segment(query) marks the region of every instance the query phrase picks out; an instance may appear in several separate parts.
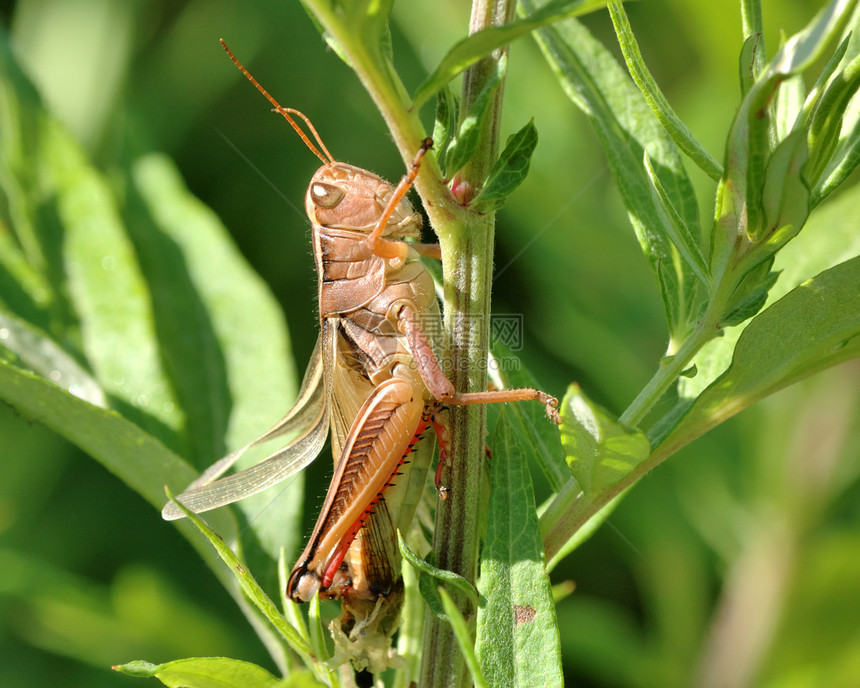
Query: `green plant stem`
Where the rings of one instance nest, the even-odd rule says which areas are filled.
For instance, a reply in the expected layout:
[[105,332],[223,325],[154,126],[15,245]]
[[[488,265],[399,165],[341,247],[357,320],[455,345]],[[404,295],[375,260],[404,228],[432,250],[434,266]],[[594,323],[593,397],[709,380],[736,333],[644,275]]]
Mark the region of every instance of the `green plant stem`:
[[662,362],[657,371],[630,405],[619,418],[619,422],[631,428],[637,427],[653,407],[690,364],[692,359],[702,346],[712,339],[718,331],[716,319],[706,314],[675,354]]
[[[442,241],[445,285],[446,328],[449,335],[452,368],[449,375],[456,389],[462,391],[486,390],[487,378],[486,367],[473,364],[487,359],[494,228],[494,213],[480,214],[470,211],[461,217],[461,230],[448,242]],[[448,467],[444,479],[450,489],[449,498],[438,504],[434,537],[436,565],[474,581],[477,575],[480,516],[478,495],[481,489],[486,417],[484,406],[452,407]],[[425,620],[422,663],[419,686],[466,686],[472,683],[450,623],[428,614]],[[479,144],[472,159],[459,173],[458,182],[479,189],[497,155],[502,94],[499,87],[489,108]],[[514,15],[514,0],[474,0],[469,33],[510,22]],[[502,53],[498,52],[474,64],[464,75],[461,112],[465,113],[492,73]],[[463,595],[451,591],[455,602],[474,633],[476,610]]]
[[763,32],[761,4],[761,0],[741,0],[741,13],[743,38],[745,38],[751,35]]
[[722,320],[726,316],[731,295],[735,290],[743,276],[750,268],[749,263],[758,260],[755,256],[747,255],[730,256],[728,261],[712,274],[707,308],[688,337],[671,357],[664,359],[655,374],[620,417],[619,422],[631,428],[638,427],[650,411],[682,373],[691,363],[693,358],[704,345],[719,334]]

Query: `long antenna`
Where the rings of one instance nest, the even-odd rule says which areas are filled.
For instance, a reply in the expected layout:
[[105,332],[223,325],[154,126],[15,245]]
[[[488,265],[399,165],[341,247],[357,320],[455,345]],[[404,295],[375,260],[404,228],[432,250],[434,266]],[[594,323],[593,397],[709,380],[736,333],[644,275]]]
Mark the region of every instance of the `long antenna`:
[[[335,160],[326,147],[315,128],[307,116],[295,109],[282,107],[269,93],[249,72],[234,55],[223,39],[219,39],[222,46],[230,58],[246,77],[275,107],[275,111],[279,112],[290,124],[311,151],[325,164],[335,163]],[[303,120],[312,134],[319,148],[310,140],[306,134],[289,114],[294,114]]]

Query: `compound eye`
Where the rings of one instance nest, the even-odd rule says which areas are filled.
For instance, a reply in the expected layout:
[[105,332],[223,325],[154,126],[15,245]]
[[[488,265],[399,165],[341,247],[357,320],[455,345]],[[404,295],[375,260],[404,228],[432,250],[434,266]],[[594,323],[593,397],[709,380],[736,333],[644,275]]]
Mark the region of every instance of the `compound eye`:
[[320,182],[314,182],[310,188],[310,193],[313,203],[318,207],[329,209],[335,207],[343,198],[345,194],[344,190],[337,186]]

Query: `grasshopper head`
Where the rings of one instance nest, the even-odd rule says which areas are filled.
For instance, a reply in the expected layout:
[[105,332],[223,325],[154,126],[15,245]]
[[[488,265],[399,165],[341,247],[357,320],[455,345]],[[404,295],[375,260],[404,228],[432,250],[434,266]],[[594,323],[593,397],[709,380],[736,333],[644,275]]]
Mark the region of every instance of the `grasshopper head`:
[[[376,225],[395,189],[393,185],[371,172],[345,163],[335,162],[323,166],[313,176],[306,195],[306,211],[312,223],[332,228],[370,233]],[[421,218],[408,200],[404,199],[397,204],[381,235],[391,239],[416,238],[420,237]]]

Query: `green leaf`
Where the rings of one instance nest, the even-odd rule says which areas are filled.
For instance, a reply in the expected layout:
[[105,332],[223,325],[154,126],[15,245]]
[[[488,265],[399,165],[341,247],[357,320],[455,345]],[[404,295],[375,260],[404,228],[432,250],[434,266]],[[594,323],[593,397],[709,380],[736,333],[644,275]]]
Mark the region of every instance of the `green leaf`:
[[437,93],[437,99],[433,135],[433,149],[444,175],[447,148],[455,129],[459,111],[459,101],[447,87]]
[[425,605],[418,586],[419,572],[411,566],[402,566],[402,574],[404,589],[404,599],[398,631],[397,646],[397,652],[405,661],[406,665],[395,681],[395,688],[406,688],[412,681],[416,681],[420,670],[421,658],[423,643],[423,628],[425,616]]
[[813,185],[817,184],[839,145],[844,115],[860,84],[860,55],[835,76],[816,104],[810,123],[809,134],[810,160],[805,171],[807,177]]
[[[788,244],[776,255],[773,270],[780,274],[776,284],[769,289],[768,296],[772,305],[797,286],[828,269],[851,259],[860,254],[860,234],[857,230],[855,219],[860,211],[860,186],[855,185],[811,214],[804,231]],[[693,360],[698,374],[693,378],[681,378],[678,389],[681,407],[685,410],[694,399],[728,368],[731,362],[734,348],[743,329],[751,321],[747,321],[739,326],[725,330],[723,336],[709,342]]]
[[673,110],[645,64],[625,11],[621,2],[613,1],[608,3],[609,13],[630,74],[651,110],[680,149],[715,182],[722,177],[722,166],[704,147],[696,138],[694,134]]
[[652,190],[656,201],[655,206],[661,221],[662,231],[668,239],[674,245],[692,273],[696,276],[702,285],[707,286],[709,282],[708,267],[697,242],[681,215],[675,207],[655,172],[646,150],[644,162],[646,171],[652,186]]
[[771,302],[776,301],[803,282],[830,268],[860,255],[860,234],[857,230],[857,218],[860,214],[860,185],[853,185],[812,213],[803,231],[777,254],[774,265],[781,275],[777,283],[771,291]]
[[720,276],[738,250],[739,227],[744,226],[750,238],[761,236],[767,227],[761,195],[771,154],[772,125],[770,105],[781,83],[810,66],[821,54],[844,22],[854,0],[833,0],[805,28],[786,42],[744,98],[733,123],[727,142],[726,159],[730,161],[718,194],[716,209],[717,226],[715,230],[711,259],[712,273]]
[[623,426],[606,411],[587,399],[576,384],[570,386],[562,402],[561,415],[562,420],[561,431],[562,442],[571,471],[587,498],[593,496],[616,484],[634,470],[650,453],[649,441],[642,432]]
[[[570,20],[551,28],[539,30],[536,35],[540,46],[568,96],[589,118],[601,141],[641,247],[651,265],[660,286],[671,336],[684,335],[696,317],[696,277],[688,270],[684,261],[678,260],[676,250],[663,233],[659,210],[642,162],[647,148],[655,172],[667,196],[696,241],[699,237],[698,211],[692,187],[684,169],[678,148],[650,111],[641,94],[611,54],[578,22]],[[524,0],[521,4],[528,12],[535,6],[534,0]]]
[[472,677],[474,685],[478,688],[485,688],[487,684],[483,676],[480,665],[474,651],[474,645],[468,625],[462,614],[450,596],[444,589],[440,587],[439,592],[442,605],[453,630],[460,649],[463,655]]
[[[9,196],[11,229],[22,252],[3,259],[5,264],[25,255],[30,264],[29,276],[40,272],[42,284],[50,290],[41,300],[50,304],[51,320],[45,329],[69,353],[81,358],[108,397],[109,403],[176,450],[182,449],[181,429],[184,424],[184,411],[177,402],[159,356],[156,329],[150,296],[110,185],[87,161],[81,149],[61,125],[46,114],[33,89],[15,63],[4,38],[0,40],[0,131],[3,192]],[[31,291],[23,283],[20,291]]]
[[409,547],[398,529],[398,544],[401,554],[406,561],[418,571],[463,593],[473,604],[478,605],[478,594],[472,584],[460,575],[434,566],[419,557]]
[[[8,312],[16,314],[42,330],[51,328],[51,305],[48,300],[52,292],[48,282],[39,271],[30,264],[22,249],[14,239],[11,232],[5,231],[5,213],[0,212],[0,258],[0,307]],[[11,182],[0,182],[10,214],[9,224],[14,227],[21,227],[30,223],[26,217],[14,216],[19,213],[28,213],[30,208],[17,208],[18,205],[26,205],[19,196],[20,189],[14,189]],[[7,156],[0,148],[0,179],[9,178],[10,172],[3,169]],[[0,135],[0,144],[6,140]],[[25,229],[24,234],[31,233]]]
[[[160,509],[163,499],[163,487],[165,483],[182,487],[196,476],[189,466],[156,439],[113,411],[94,406],[32,373],[0,360],[0,398],[15,408],[26,418],[42,423],[67,439],[95,458],[154,506]],[[227,526],[228,521],[222,521],[221,525]]]
[[679,424],[668,434],[665,429],[654,440],[660,443],[654,452],[669,455],[713,427],[765,396],[814,373],[860,355],[860,256],[828,270],[799,286],[755,317],[743,331],[735,347],[731,366],[691,403]]
[[511,428],[507,413],[502,412],[493,437],[494,454],[490,466],[491,488],[487,532],[482,555],[479,589],[486,604],[478,609],[477,653],[488,685],[498,686],[539,687],[563,685],[560,642],[551,585],[546,571],[531,480],[527,467],[526,453]]
[[[0,242],[4,264],[16,266],[20,288],[0,291],[0,300],[13,306],[18,316],[31,316],[35,322],[17,328],[19,342],[24,331],[37,332],[42,323],[50,335],[39,333],[41,363],[34,362],[35,348],[20,360],[50,378],[71,372],[71,361],[79,360],[77,379],[91,378],[104,391],[105,402],[201,467],[243,445],[269,427],[288,407],[295,390],[288,339],[280,308],[258,276],[251,270],[216,217],[187,191],[174,166],[163,156],[150,155],[129,162],[118,171],[124,180],[122,204],[114,198],[113,189],[91,165],[65,131],[45,111],[3,44],[0,48],[0,67],[7,78],[1,80],[0,149],[9,155],[0,156],[0,183],[10,200],[13,241]],[[301,509],[302,480],[290,484],[288,497],[267,508],[273,497],[265,495],[239,505],[272,558],[280,546],[296,544],[285,539],[285,523],[297,522]],[[35,288],[49,294],[50,320],[25,301]],[[42,287],[28,286],[43,271]],[[64,351],[66,363],[57,367]],[[185,485],[170,483],[177,491]]]
[[[825,90],[830,87],[829,81],[847,53],[850,42],[850,36],[845,36],[836,50],[820,73],[810,91],[809,97],[803,105],[801,112],[802,118],[801,122],[805,129],[812,129],[811,124],[814,114],[821,102]],[[840,69],[840,73],[846,71]]]
[[606,521],[626,495],[627,489],[608,500],[601,499],[601,506],[584,498],[575,480],[571,479],[565,487],[542,513],[540,518],[541,530],[547,555],[547,571],[551,572],[562,560],[591,537]]
[[[518,435],[520,442],[528,446],[530,454],[543,472],[553,491],[558,491],[569,480],[570,474],[561,445],[559,432],[556,425],[548,421],[545,410],[540,404],[511,404],[504,407],[512,421],[509,427],[510,431]],[[490,374],[498,377],[497,386],[501,389],[527,388],[542,389],[541,385],[507,344],[512,343],[501,338],[507,334],[499,329],[500,337],[491,343],[493,355],[490,361]],[[493,314],[492,319],[503,319],[509,317],[503,314]],[[491,327],[492,332],[496,332],[497,327]]]
[[[308,660],[312,661],[311,648],[299,631],[288,623],[280,613],[275,605],[259,585],[250,572],[224,540],[199,517],[185,508],[181,503],[175,500],[169,490],[166,490],[169,500],[176,505],[199,531],[203,535],[207,538],[221,559],[227,566],[242,590],[250,601],[288,643],[291,648]],[[314,661],[313,666],[318,675],[325,675],[330,671]]]
[[70,394],[95,406],[107,408],[107,399],[97,381],[80,365],[78,361],[45,334],[25,321],[0,310],[0,352],[4,347],[9,353],[14,355],[12,363],[21,364],[31,371],[50,381],[59,388],[67,390]]
[[466,164],[474,154],[493,91],[500,85],[506,71],[507,58],[503,55],[498,62],[496,70],[490,77],[470,107],[458,129],[456,136],[449,146],[446,156],[448,174],[452,175]]
[[323,685],[313,681],[298,683],[278,679],[263,668],[251,663],[239,660],[221,657],[199,657],[173,661],[158,665],[143,661],[131,662],[123,665],[113,666],[114,670],[126,675],[137,677],[154,677],[170,688],[283,688],[302,685],[313,686]]
[[432,96],[473,63],[497,49],[507,45],[517,38],[564,18],[582,15],[604,6],[607,0],[554,0],[525,18],[500,27],[494,27],[481,30],[460,41],[445,55],[440,63],[418,88],[413,97],[413,108],[418,109]]
[[809,66],[820,57],[827,45],[843,26],[849,13],[853,8],[856,0],[831,0],[831,2],[816,15],[802,31],[792,36],[783,46],[771,62],[767,65],[766,70],[772,74],[787,75],[798,73]]
[[[251,269],[216,216],[189,193],[173,164],[163,156],[149,155],[132,162],[129,189],[129,227],[151,291],[159,325],[160,351],[182,407],[187,409],[189,438],[198,464],[204,466],[256,438],[286,412],[295,394],[295,373],[281,308],[259,276]],[[301,516],[303,477],[281,487],[277,500],[268,492],[237,503],[272,559],[276,561],[281,547],[291,551],[297,545],[295,528],[284,528],[285,523],[297,523]]]
[[779,249],[799,232],[808,218],[810,207],[810,194],[803,170],[809,154],[805,132],[797,130],[780,143],[769,158],[762,191],[762,204],[765,221],[764,229],[766,233],[764,237],[769,249],[774,251]]
[[801,112],[804,103],[806,88],[802,75],[797,75],[783,81],[777,93],[773,113],[776,135],[776,139],[781,141],[787,137],[794,127]]
[[[775,283],[780,274],[769,270],[772,261],[768,261],[755,270],[748,273],[747,277],[738,290],[743,296],[742,300],[730,310],[728,314],[721,320],[721,327],[728,327],[737,325],[756,315],[766,303],[769,290]],[[749,286],[745,283],[749,281]]]
[[[188,465],[151,435],[113,411],[94,406],[32,373],[0,360],[0,399],[17,409],[24,417],[39,422],[67,439],[97,460],[158,510],[164,505],[164,484],[181,489],[195,478],[196,474]],[[191,525],[183,522],[177,526],[200,553],[202,557],[247,614],[253,615],[238,591],[231,577],[227,575],[210,548],[202,540]],[[236,538],[237,529],[235,519],[230,511],[221,511],[210,518],[226,538]]]
[[858,121],[847,135],[841,136],[839,147],[835,153],[829,166],[821,176],[817,186],[812,190],[812,203],[815,207],[825,199],[850,176],[860,163],[860,121]]
[[493,166],[486,182],[474,202],[496,202],[493,207],[498,208],[503,200],[513,192],[527,176],[531,157],[537,145],[538,135],[532,119],[520,130],[508,138],[506,145],[500,156]]
[[[349,66],[353,66],[347,56],[359,46],[364,54],[369,55],[374,62],[391,63],[391,45],[389,22],[393,0],[301,0],[302,4],[316,27],[333,51]],[[324,27],[338,25],[349,27],[349,41],[353,44],[348,50],[333,36]]]
[[[847,178],[860,162],[860,99],[855,97],[850,100],[843,114],[837,145],[826,169],[816,181],[812,196],[812,203],[815,207]],[[853,38],[849,41],[844,59],[850,66],[844,71],[851,71],[860,54],[857,37],[860,33],[860,12],[856,8],[844,31],[845,37],[850,33]]]
[[[58,339],[65,329],[75,325],[63,279],[62,258],[56,244],[56,216],[52,203],[38,204],[46,191],[48,201],[53,197],[52,188],[42,189],[42,179],[48,177],[42,170],[45,158],[42,142],[49,124],[34,87],[25,77],[11,54],[5,32],[0,32],[0,180],[4,201],[0,206],[0,218],[5,226],[0,234],[0,263],[6,272],[0,272],[0,298],[11,311],[30,320],[38,327]],[[80,356],[80,333],[75,331],[70,343]]]
[[331,656],[327,640],[327,634],[325,630],[321,613],[319,596],[315,595],[310,602],[308,614],[308,623],[310,631],[309,638],[314,656],[319,660],[323,662],[327,661]]
[[760,67],[763,66],[763,62],[762,53],[764,49],[764,41],[761,33],[754,33],[746,37],[743,43],[739,57],[739,79],[741,90],[741,94],[745,96],[755,82],[758,76]]

